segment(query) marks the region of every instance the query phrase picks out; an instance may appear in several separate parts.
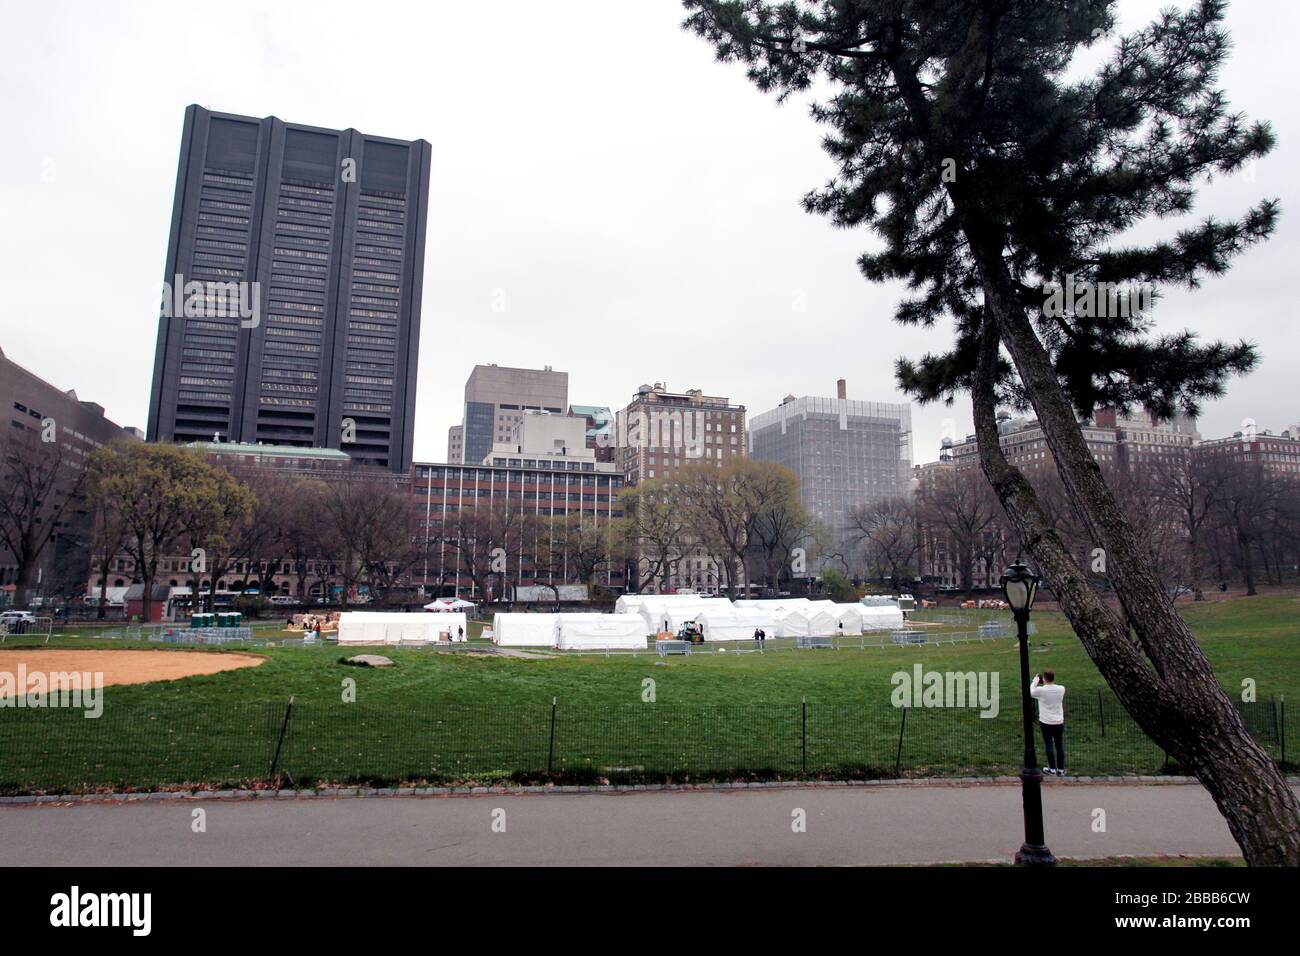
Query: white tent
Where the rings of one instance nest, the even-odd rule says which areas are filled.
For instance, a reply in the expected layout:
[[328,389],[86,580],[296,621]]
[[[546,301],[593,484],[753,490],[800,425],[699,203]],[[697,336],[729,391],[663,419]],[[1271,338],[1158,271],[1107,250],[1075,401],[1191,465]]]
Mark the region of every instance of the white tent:
[[702,626],[704,641],[727,641],[752,640],[756,629],[763,629],[768,637],[777,637],[779,632],[775,616],[766,610],[755,608],[727,608],[716,607],[706,609],[700,613],[698,619]]
[[808,621],[809,634],[815,636],[828,636],[836,634],[839,618],[834,610],[835,604],[829,601],[813,601],[805,613]]
[[798,605],[777,605],[760,609],[773,615],[777,623],[777,637],[795,637],[806,636],[810,635],[808,614],[804,608]]
[[615,613],[637,613],[643,602],[645,596],[641,595],[622,595],[615,601]]
[[528,646],[551,647],[555,646],[555,631],[557,615],[552,613],[496,613],[493,619],[493,639],[497,644],[505,646]]
[[862,628],[864,632],[883,630],[891,630],[903,627],[905,622],[903,612],[895,605],[863,605],[857,609],[862,619]]
[[818,636],[858,634],[862,633],[862,617],[858,606],[850,604],[839,604],[827,601],[812,602],[808,619],[810,634]]
[[666,630],[676,634],[683,624],[689,621],[698,620],[702,614],[711,609],[717,609],[724,612],[732,609],[729,605],[719,604],[710,605],[700,603],[696,604],[671,606],[659,611],[657,630],[667,624]]
[[849,603],[837,603],[834,608],[839,620],[843,625],[843,633],[857,635],[862,633],[863,627],[863,619],[860,605]]
[[475,607],[474,603],[457,598],[439,598],[428,604],[424,605],[424,610],[437,612],[460,611],[471,609]]
[[640,616],[631,614],[571,613],[555,614],[555,646],[561,649],[610,649],[645,648],[647,644],[644,622]]
[[395,645],[399,643],[416,643],[425,644],[438,641],[441,635],[449,635],[450,639],[457,639],[458,630],[463,632],[467,625],[465,614],[452,612],[435,616],[417,613],[348,611],[341,614],[338,631],[338,644],[343,645]]
[[812,602],[807,598],[801,597],[787,597],[783,598],[751,599],[737,599],[734,603],[734,607],[743,608],[773,609],[779,607],[807,609]]

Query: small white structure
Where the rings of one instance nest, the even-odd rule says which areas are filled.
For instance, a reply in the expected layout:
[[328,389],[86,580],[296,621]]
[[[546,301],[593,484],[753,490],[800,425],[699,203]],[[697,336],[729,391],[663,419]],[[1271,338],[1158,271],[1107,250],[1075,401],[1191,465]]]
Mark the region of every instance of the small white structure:
[[465,640],[467,636],[467,622],[464,613],[449,612],[436,615],[417,613],[348,611],[340,615],[337,642],[341,645],[373,645],[428,644],[443,640]]
[[439,598],[423,606],[425,610],[440,613],[460,611],[466,611],[474,608],[476,604],[459,598],[453,597],[449,598]]
[[556,638],[555,634],[558,615],[551,613],[496,613],[493,619],[493,640],[500,646],[511,646],[554,647]]
[[777,620],[773,614],[762,609],[741,607],[728,609],[715,606],[700,612],[698,619],[702,628],[703,637],[706,642],[752,640],[756,629],[762,629],[767,637],[774,638],[779,635]]
[[555,646],[564,650],[602,650],[645,649],[647,645],[644,620],[638,615],[631,614],[571,613],[555,614]]

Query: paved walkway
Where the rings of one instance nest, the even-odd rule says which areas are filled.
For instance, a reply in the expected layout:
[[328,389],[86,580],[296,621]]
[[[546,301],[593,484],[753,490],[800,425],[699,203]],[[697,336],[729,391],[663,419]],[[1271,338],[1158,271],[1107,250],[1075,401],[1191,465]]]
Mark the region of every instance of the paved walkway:
[[[473,795],[434,797],[351,797],[298,800],[184,800],[0,806],[0,842],[7,865],[467,865],[867,865],[1008,859],[1022,839],[1020,793],[1017,785],[929,787],[895,786],[847,788],[795,787],[777,789]],[[1121,855],[1237,855],[1238,849],[1206,792],[1198,785],[1071,785],[1044,786],[1047,841],[1057,856],[1098,857]],[[205,832],[195,832],[196,810],[201,810]],[[1104,833],[1093,829],[1104,810]]]

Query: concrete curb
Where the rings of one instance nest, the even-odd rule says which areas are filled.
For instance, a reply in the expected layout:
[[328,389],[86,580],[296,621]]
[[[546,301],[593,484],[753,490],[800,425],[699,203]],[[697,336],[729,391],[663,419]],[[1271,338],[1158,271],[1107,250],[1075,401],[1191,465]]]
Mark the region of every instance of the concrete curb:
[[[457,787],[412,787],[396,788],[330,787],[313,790],[205,790],[47,795],[0,796],[0,806],[30,806],[60,804],[125,803],[168,801],[230,801],[331,799],[361,797],[477,797],[491,795],[519,796],[557,794],[619,794],[653,792],[734,792],[742,790],[793,790],[890,787],[959,788],[1019,785],[1018,776],[823,781],[730,782],[689,784],[672,784]],[[1196,778],[1187,776],[1082,776],[1045,780],[1045,786],[1177,786],[1200,785]],[[1287,783],[1300,787],[1300,776],[1288,776]]]

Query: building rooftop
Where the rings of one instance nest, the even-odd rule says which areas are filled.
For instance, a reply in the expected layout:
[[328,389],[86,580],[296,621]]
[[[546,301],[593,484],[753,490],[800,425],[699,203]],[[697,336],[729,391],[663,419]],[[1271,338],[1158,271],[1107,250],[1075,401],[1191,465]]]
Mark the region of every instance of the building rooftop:
[[185,446],[216,454],[232,454],[255,455],[276,458],[299,458],[346,462],[352,460],[347,453],[337,449],[228,442],[190,442]]

